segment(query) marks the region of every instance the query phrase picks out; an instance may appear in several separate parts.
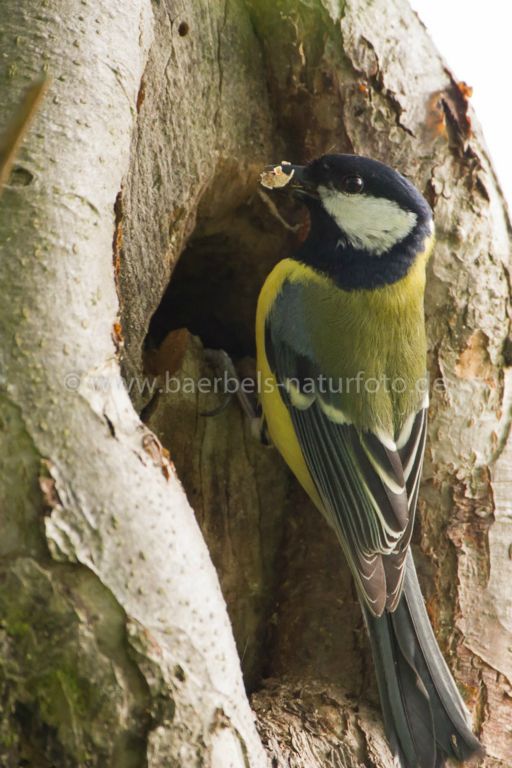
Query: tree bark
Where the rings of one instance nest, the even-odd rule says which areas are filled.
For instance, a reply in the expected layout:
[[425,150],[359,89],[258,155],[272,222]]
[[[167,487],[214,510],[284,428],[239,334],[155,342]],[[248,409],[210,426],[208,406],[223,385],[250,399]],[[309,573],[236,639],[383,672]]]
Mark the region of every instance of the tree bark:
[[56,2],[10,3],[4,9],[10,46],[9,68],[4,68],[2,114],[19,98],[11,83],[28,83],[43,65],[52,75],[53,85],[2,200],[2,285],[9,300],[2,303],[3,374],[6,385],[2,390],[2,495],[4,499],[2,547],[2,765],[125,766],[266,764],[243,688],[238,659],[216,575],[183,490],[160,445],[139,420],[120,377],[116,348],[118,304],[112,251],[115,201],[129,167],[137,100],[145,67],[149,67],[163,35],[172,40],[169,15],[162,6],[158,23],[149,3],[81,3]]
[[325,151],[359,152],[382,160],[410,176],[430,200],[439,240],[429,271],[426,305],[432,397],[429,436],[414,551],[433,626],[488,752],[481,767],[507,766],[512,749],[512,576],[509,275],[510,230],[506,209],[463,85],[456,83],[405,0],[274,0],[83,2],[28,2],[5,7],[4,62],[0,83],[3,116],[9,114],[23,86],[44,68],[54,80],[0,202],[2,371],[0,395],[0,497],[2,501],[0,605],[1,692],[0,763],[7,766],[282,766],[393,766],[384,738],[365,631],[347,567],[331,534],[273,451],[258,444],[234,403],[213,419],[199,414],[221,402],[221,395],[187,390],[184,383],[215,375],[203,347],[223,347],[235,357],[241,376],[253,372],[253,313],[259,288],[272,265],[296,246],[304,219],[295,207],[280,207],[258,190],[258,171],[273,160],[305,161]]

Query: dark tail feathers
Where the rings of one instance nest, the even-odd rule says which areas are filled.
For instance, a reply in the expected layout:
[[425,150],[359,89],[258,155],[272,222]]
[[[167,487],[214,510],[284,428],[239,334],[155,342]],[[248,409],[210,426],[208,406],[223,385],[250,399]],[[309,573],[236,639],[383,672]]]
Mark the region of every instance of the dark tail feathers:
[[363,608],[373,651],[386,732],[394,753],[399,757],[402,768],[442,768],[448,756],[463,761],[483,750],[468,724],[469,716],[446,663],[437,645],[423,601],[411,553],[409,552],[402,596],[396,610],[378,617],[372,616],[367,608]]

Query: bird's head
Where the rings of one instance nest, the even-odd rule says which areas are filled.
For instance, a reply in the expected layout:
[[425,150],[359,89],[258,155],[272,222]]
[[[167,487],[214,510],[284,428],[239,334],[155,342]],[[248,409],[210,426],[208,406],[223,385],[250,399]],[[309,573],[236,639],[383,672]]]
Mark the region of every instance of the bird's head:
[[283,163],[279,168],[279,182],[266,184],[262,176],[263,185],[284,187],[304,202],[310,210],[311,220],[310,236],[298,254],[318,268],[331,274],[343,287],[374,287],[380,284],[394,282],[404,274],[433,231],[432,212],[426,201],[410,181],[389,166],[367,157],[344,154],[323,155],[305,166]]

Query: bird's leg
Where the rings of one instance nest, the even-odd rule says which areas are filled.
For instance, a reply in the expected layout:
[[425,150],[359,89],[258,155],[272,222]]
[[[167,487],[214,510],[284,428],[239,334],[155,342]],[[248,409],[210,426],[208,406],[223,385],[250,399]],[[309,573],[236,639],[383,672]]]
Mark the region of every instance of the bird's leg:
[[199,412],[201,416],[208,417],[217,416],[226,409],[234,396],[235,396],[244,414],[249,420],[252,434],[265,445],[269,445],[266,429],[259,404],[244,390],[240,377],[230,356],[223,350],[216,350],[206,349],[204,353],[206,360],[210,363],[217,373],[232,380],[236,380],[237,384],[235,391],[224,393],[224,398],[220,405],[211,410]]
[[224,411],[231,401],[233,395],[235,395],[243,411],[249,419],[253,419],[258,418],[257,409],[243,389],[241,380],[230,356],[223,350],[219,350],[205,349],[204,354],[206,360],[210,363],[217,373],[238,383],[234,391],[224,393],[225,398],[221,404],[212,410],[200,413],[203,416],[216,416]]

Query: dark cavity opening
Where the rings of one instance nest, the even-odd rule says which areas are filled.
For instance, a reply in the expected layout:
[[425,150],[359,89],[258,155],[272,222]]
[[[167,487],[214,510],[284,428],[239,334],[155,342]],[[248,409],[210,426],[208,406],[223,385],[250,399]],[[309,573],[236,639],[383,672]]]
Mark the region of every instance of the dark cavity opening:
[[[224,349],[235,359],[256,354],[254,327],[257,299],[262,284],[275,263],[288,252],[296,236],[287,229],[256,190],[251,197],[233,210],[215,216],[211,210],[201,208],[197,228],[181,256],[159,306],[151,319],[145,348],[158,348],[169,332],[181,328],[186,328],[201,339],[204,347],[215,349]],[[289,212],[292,224],[297,222],[300,213],[292,203]]]

